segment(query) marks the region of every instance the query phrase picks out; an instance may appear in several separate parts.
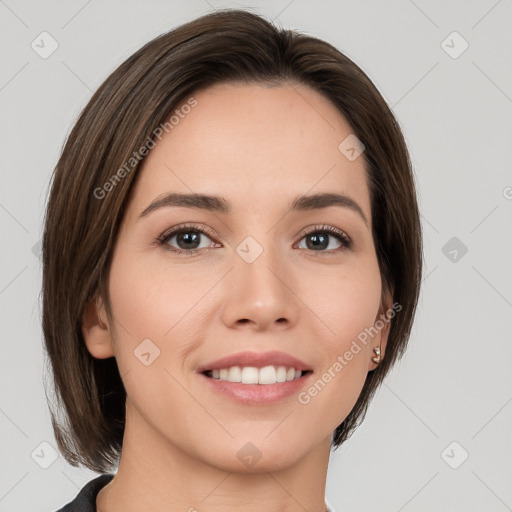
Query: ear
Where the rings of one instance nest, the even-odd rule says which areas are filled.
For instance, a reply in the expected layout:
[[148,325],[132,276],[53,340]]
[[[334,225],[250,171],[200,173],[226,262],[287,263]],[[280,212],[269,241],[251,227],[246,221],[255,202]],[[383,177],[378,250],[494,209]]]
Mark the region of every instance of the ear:
[[386,290],[383,294],[379,308],[373,325],[378,329],[378,333],[371,340],[371,354],[368,363],[368,371],[374,370],[378,367],[379,363],[376,363],[371,359],[376,355],[373,349],[380,346],[380,356],[381,362],[384,358],[392,319],[394,315],[393,302],[392,294]]
[[87,305],[82,320],[82,332],[88,350],[91,355],[96,358],[101,359],[109,358],[115,356],[112,341],[111,331],[103,302],[99,297],[95,296]]

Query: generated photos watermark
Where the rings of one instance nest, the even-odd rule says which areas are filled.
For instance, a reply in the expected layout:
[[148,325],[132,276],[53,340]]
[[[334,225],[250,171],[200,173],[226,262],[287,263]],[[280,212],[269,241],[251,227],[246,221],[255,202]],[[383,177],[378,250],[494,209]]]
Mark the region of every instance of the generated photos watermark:
[[156,146],[155,138],[161,141],[164,133],[169,133],[179,124],[181,120],[185,118],[198,103],[194,97],[190,97],[187,102],[177,109],[174,112],[166,122],[159,125],[152,133],[138,150],[133,152],[132,156],[101,186],[94,189],[93,194],[95,198],[101,200],[119,184],[143,159],[148,153],[152,149]]
[[362,346],[366,346],[368,342],[380,333],[384,328],[402,309],[402,305],[398,303],[394,303],[392,307],[380,315],[378,320],[370,327],[363,330],[358,335],[352,342],[350,348],[345,351],[342,355],[338,355],[336,359],[333,363],[307,390],[303,391],[298,394],[298,400],[301,404],[306,405],[325,388],[327,384],[333,380],[355,356],[362,350]]

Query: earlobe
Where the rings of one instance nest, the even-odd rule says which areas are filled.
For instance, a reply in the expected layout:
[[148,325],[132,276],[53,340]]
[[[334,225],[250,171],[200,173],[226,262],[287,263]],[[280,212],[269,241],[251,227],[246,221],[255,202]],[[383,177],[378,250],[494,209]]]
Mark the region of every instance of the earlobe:
[[95,358],[102,359],[113,357],[114,353],[111,332],[108,320],[105,313],[104,305],[100,298],[94,297],[86,306],[82,320],[82,331],[86,346],[90,354]]
[[390,315],[392,300],[391,294],[387,293],[383,298],[373,326],[378,329],[378,335],[375,336],[372,341],[372,353],[368,365],[368,371],[375,370],[384,358],[386,349],[392,316]]

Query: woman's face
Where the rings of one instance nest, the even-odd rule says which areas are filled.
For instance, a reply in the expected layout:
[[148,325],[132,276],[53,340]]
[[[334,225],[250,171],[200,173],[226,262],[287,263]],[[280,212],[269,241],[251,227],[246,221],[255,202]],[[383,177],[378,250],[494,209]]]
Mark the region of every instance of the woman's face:
[[[332,433],[354,406],[369,370],[374,368],[372,348],[385,343],[380,333],[361,341],[381,313],[381,281],[372,235],[370,199],[363,158],[357,156],[349,125],[322,95],[302,85],[264,86],[223,83],[194,95],[195,107],[181,110],[179,119],[145,159],[123,219],[114,251],[108,283],[113,319],[107,320],[112,337],[111,355],[115,355],[127,394],[127,422],[142,447],[145,442],[172,446],[199,461],[230,471],[262,471],[289,466],[319,447],[328,451]],[[340,194],[339,202],[304,200],[318,194]],[[215,196],[215,200],[176,199],[181,195]],[[88,342],[89,351],[95,355],[95,345]]]

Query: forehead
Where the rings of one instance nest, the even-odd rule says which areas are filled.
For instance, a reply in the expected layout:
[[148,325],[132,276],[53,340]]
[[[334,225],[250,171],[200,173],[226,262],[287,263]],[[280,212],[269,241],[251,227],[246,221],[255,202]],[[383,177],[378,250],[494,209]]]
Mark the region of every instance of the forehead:
[[369,197],[364,161],[362,157],[350,162],[338,147],[352,132],[350,125],[331,102],[319,93],[304,85],[286,83],[278,86],[238,84],[219,84],[192,95],[195,103],[193,108],[176,109],[172,127],[149,153],[139,171],[134,200],[138,207],[144,208],[144,203],[165,192],[201,193],[224,196],[238,210],[268,201],[269,205],[286,205],[289,198],[309,193],[328,192],[342,192],[355,198],[367,216],[371,218]]

